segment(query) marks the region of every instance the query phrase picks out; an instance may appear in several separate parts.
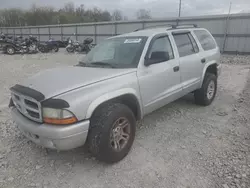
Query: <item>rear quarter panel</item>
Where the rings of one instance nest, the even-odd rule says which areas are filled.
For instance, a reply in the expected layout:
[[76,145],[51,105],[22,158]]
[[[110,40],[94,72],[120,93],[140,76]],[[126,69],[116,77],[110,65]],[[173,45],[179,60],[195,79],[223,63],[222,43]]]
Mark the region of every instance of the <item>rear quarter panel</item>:
[[[220,50],[216,41],[209,31],[205,29],[201,29],[199,30],[203,30],[207,31],[214,41],[216,45],[216,48],[211,50],[205,51],[202,47],[199,40],[198,39],[194,32],[192,30],[192,34],[194,37],[200,50],[199,54],[202,60],[204,58],[206,59],[206,63],[204,63],[204,67],[202,72],[201,73],[201,80],[200,87],[201,87],[203,82],[206,71],[209,66],[213,64],[220,64],[220,60],[221,56]],[[196,29],[194,30],[198,30],[200,29]]]

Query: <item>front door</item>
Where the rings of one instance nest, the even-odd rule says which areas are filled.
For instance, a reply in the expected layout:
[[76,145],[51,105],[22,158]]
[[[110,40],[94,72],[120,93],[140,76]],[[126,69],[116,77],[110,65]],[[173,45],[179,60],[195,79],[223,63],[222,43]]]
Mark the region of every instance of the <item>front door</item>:
[[179,61],[175,59],[172,46],[169,38],[166,34],[157,36],[152,39],[147,52],[146,58],[150,59],[153,56],[164,53],[165,51],[168,57],[166,61],[159,62],[155,64],[152,64],[148,66],[143,65],[138,68],[137,74],[139,82],[142,100],[144,108],[144,114],[147,114],[157,109],[178,98],[181,96],[182,89],[181,82],[180,72]]

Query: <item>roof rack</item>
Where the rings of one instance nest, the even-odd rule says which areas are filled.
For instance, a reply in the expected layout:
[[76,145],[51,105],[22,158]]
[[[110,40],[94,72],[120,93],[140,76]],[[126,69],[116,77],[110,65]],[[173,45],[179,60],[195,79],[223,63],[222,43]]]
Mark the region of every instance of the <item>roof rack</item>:
[[197,24],[177,24],[179,25],[174,25],[173,29],[184,28],[191,28],[189,27],[197,28],[198,27]]
[[168,27],[167,30],[171,29],[175,29],[190,28],[196,28],[198,27],[197,24],[181,24],[175,25],[169,24],[165,24],[163,25],[159,25],[147,27],[141,28],[136,29],[134,32],[147,29],[153,28]]
[[165,27],[169,27],[173,28],[174,25],[170,24],[165,24],[163,25],[149,26],[150,27],[139,28],[135,30],[134,31],[134,32],[147,29],[153,28],[157,28],[160,27],[158,28]]

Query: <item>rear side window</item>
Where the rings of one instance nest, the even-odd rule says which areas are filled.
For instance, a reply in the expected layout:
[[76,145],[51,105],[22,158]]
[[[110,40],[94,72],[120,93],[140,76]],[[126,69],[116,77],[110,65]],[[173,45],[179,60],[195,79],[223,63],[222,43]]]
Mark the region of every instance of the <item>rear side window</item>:
[[193,40],[194,40],[190,34],[191,33],[186,33],[184,34],[177,34],[173,35],[177,46],[180,57],[182,57],[194,54],[198,52],[198,48],[196,42],[195,44],[195,40],[193,44],[192,41]]
[[216,44],[214,40],[210,34],[205,30],[198,30],[194,31],[194,32],[202,46],[202,48],[206,51],[211,50],[216,48]]

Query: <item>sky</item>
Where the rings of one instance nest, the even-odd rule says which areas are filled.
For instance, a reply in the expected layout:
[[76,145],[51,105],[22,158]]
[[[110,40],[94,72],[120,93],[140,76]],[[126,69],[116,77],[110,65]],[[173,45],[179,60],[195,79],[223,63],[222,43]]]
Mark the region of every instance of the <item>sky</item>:
[[[62,8],[66,2],[73,2],[77,6],[83,4],[88,8],[97,7],[111,12],[116,9],[121,10],[126,17],[130,18],[134,18],[137,10],[142,8],[145,9],[150,10],[152,17],[156,18],[173,17],[178,16],[178,10],[179,0],[0,0],[1,8],[21,8],[26,9],[30,8],[32,4],[41,5],[43,6],[46,5],[52,6],[56,8]],[[229,7],[230,2],[232,2],[232,13],[236,13],[240,12],[245,13],[250,13],[250,0],[182,0],[182,16],[210,15],[215,14],[224,14],[228,13]]]

